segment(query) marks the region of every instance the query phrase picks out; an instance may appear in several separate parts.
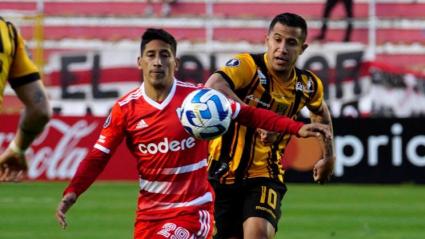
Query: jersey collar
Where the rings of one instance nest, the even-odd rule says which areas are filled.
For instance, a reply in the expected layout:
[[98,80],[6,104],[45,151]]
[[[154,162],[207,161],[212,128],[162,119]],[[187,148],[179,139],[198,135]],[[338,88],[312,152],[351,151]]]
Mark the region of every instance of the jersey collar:
[[157,109],[160,110],[164,109],[171,101],[175,94],[176,88],[176,81],[177,81],[174,77],[172,87],[168,95],[165,99],[165,100],[160,103],[156,102],[156,101],[150,98],[146,95],[144,85],[144,81],[140,87],[142,94],[143,97],[148,104]]

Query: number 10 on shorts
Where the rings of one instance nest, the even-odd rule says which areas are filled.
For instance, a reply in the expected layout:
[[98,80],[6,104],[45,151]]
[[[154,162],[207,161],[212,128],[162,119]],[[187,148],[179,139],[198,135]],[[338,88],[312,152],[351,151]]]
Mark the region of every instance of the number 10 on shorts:
[[276,209],[277,203],[277,193],[274,189],[266,187],[267,186],[261,186],[261,194],[260,203],[264,204],[267,203],[267,205],[273,209]]

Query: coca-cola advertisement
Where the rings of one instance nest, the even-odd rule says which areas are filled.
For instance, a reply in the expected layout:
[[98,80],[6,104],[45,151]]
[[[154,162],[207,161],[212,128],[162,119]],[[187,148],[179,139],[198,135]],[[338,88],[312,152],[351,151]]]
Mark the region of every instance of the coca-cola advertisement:
[[[31,180],[68,180],[74,175],[80,162],[87,156],[98,137],[105,119],[102,117],[65,117],[55,116],[48,124],[46,128],[27,151],[26,155],[28,162],[28,178]],[[114,157],[112,157],[108,165],[98,179],[113,180],[128,180],[137,179],[136,162],[123,143],[117,149]],[[15,115],[1,115],[3,124],[0,124],[0,151],[4,150],[14,138],[16,128],[19,121],[19,116]]]
[[[407,182],[424,183],[425,157],[424,150],[425,142],[424,129],[421,118],[413,119],[334,119],[336,161],[333,181],[340,182],[373,183],[392,183]],[[75,173],[79,164],[88,154],[97,140],[106,118],[89,116],[79,117],[72,117],[54,116],[46,128],[27,151],[27,158],[29,166],[28,175],[28,180],[69,180]],[[283,166],[287,169],[286,176],[288,182],[312,182],[312,168],[316,161],[322,157],[322,149],[316,138],[301,139],[294,137],[290,142],[283,157]],[[131,154],[123,141],[114,153],[103,173],[99,176],[99,180],[137,180],[136,160]],[[4,150],[14,138],[19,119],[18,115],[1,115],[2,124],[0,124],[0,153]]]

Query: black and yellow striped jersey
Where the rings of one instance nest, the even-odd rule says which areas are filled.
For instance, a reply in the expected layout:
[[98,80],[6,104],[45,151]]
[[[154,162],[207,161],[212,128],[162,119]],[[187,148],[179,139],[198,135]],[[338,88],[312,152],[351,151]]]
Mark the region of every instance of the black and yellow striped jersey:
[[0,17],[0,109],[3,101],[3,92],[8,81],[13,89],[14,88],[31,82],[40,79],[40,76],[37,68],[28,55],[25,48],[23,39],[17,31],[14,25]]
[[[248,105],[268,109],[295,119],[300,110],[305,106],[312,112],[316,112],[320,109],[323,98],[323,86],[320,79],[311,72],[294,68],[291,81],[283,81],[269,71],[266,54],[252,54],[246,53],[237,55],[217,71],[229,84],[235,93]],[[290,138],[289,134],[281,134],[274,145],[265,145],[261,142],[256,130],[233,122],[225,135],[210,141],[209,150],[209,169],[211,173],[224,162],[228,163],[229,169],[226,174],[220,175],[220,183],[229,184],[252,178],[271,178],[283,182],[283,176],[284,172],[281,163],[281,156]]]

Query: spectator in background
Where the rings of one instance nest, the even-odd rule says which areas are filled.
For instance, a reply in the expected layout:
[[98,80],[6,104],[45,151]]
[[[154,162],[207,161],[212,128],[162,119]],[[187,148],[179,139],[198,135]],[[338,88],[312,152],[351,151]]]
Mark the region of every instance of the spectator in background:
[[22,180],[27,169],[25,154],[30,145],[39,133],[41,133],[51,116],[51,110],[47,98],[47,94],[40,77],[38,70],[26,52],[23,39],[16,29],[14,25],[0,17],[0,107],[3,100],[3,92],[8,81],[18,97],[24,105],[24,109],[16,133],[15,137],[10,143],[7,149],[0,154],[0,181],[18,181]]
[[314,38],[317,40],[325,40],[328,24],[329,18],[332,11],[334,9],[338,2],[342,2],[344,5],[344,7],[346,15],[346,20],[347,24],[344,37],[343,40],[344,42],[348,42],[351,40],[351,36],[353,27],[353,0],[326,0],[325,8],[324,8],[322,20],[322,25],[320,33],[317,37]]
[[[169,16],[171,13],[171,5],[177,2],[177,0],[160,0],[158,1],[162,3],[161,12],[160,16]],[[147,5],[144,11],[145,15],[148,16],[152,16],[154,15],[153,0],[147,0]]]

